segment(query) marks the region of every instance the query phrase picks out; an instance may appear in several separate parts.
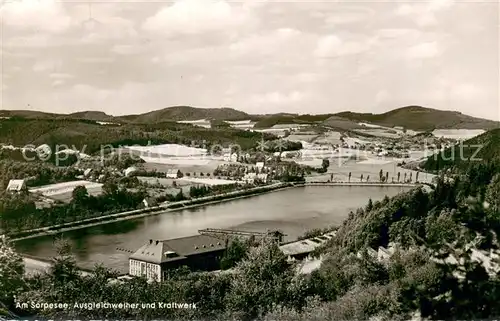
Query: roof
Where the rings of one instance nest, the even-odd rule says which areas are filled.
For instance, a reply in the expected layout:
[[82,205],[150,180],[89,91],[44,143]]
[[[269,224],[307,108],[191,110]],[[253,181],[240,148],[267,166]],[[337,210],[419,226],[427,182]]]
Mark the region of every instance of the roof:
[[21,179],[19,180],[14,179],[9,181],[7,188],[8,191],[20,191],[25,185],[25,181]]
[[317,248],[322,245],[336,235],[335,231],[312,238],[298,241],[286,244],[280,246],[281,251],[287,256],[294,255],[304,254],[313,252]]
[[[180,260],[192,255],[216,251],[225,250],[225,242],[220,239],[206,235],[197,235],[192,236],[160,241],[151,241],[139,248],[130,258],[142,261],[145,261],[158,264],[161,263]],[[178,256],[173,256],[174,253]]]

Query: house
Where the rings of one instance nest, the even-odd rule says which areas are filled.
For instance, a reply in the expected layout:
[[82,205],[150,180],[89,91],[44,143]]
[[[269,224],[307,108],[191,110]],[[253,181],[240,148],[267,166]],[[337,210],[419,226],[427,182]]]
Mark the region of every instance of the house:
[[14,192],[19,192],[25,189],[26,189],[26,184],[25,180],[21,179],[12,179],[14,180],[10,180],[6,189],[7,191]]
[[259,174],[255,173],[248,173],[243,177],[243,181],[247,182],[246,183],[252,184],[256,181],[254,180],[259,180],[265,183],[269,182],[268,181],[268,174],[262,174],[264,173]]
[[182,176],[182,174],[180,170],[178,169],[168,169],[166,173],[166,178],[171,178],[175,179],[183,177]]
[[133,173],[137,171],[137,168],[132,166],[133,167],[128,167],[128,168],[124,170],[124,174],[125,176],[129,176]]
[[165,240],[151,240],[140,248],[133,254],[129,257],[129,274],[133,276],[146,276],[147,279],[152,280],[161,281],[165,279],[168,271],[182,266],[186,266],[193,271],[213,271],[219,269],[222,256],[226,249],[226,243],[220,239],[206,235],[197,235],[187,237]]
[[84,171],[83,175],[84,177],[88,177],[92,171],[92,168],[88,168]]
[[158,205],[158,203],[155,198],[149,197],[147,197],[143,199],[143,205],[146,207],[153,207]]

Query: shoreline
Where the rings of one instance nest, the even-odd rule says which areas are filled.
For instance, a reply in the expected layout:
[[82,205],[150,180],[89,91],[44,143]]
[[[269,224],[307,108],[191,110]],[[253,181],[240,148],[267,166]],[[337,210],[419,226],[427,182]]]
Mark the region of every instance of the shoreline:
[[169,203],[167,205],[123,212],[87,219],[81,221],[65,223],[59,225],[40,228],[11,234],[11,241],[13,242],[40,237],[59,234],[70,231],[117,222],[151,216],[182,210],[189,209],[231,201],[288,189],[300,187],[315,186],[349,186],[398,187],[415,187],[422,184],[387,183],[336,182],[301,182],[291,183],[277,183],[270,185],[260,186],[245,190],[239,190],[223,194],[208,196],[190,200]]

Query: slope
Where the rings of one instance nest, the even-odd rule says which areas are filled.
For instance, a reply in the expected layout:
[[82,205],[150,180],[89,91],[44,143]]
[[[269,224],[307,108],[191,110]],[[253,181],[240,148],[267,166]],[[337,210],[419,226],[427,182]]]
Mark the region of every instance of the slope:
[[119,118],[138,123],[150,123],[166,121],[197,120],[203,119],[228,120],[248,120],[250,117],[247,113],[230,108],[199,108],[187,106],[175,106],[137,115],[128,115]]
[[436,129],[492,129],[500,127],[500,123],[495,121],[473,117],[454,111],[450,111],[440,110],[418,106],[407,106],[390,111],[382,114],[343,112],[336,114],[337,116],[359,122],[366,122],[389,127],[400,126],[409,129],[420,131],[424,131]]
[[449,148],[442,152],[429,157],[421,166],[426,170],[437,171],[454,167],[463,168],[469,167],[470,165],[481,162],[492,162],[500,160],[500,128],[499,128],[488,131],[483,134],[468,140],[451,148]]

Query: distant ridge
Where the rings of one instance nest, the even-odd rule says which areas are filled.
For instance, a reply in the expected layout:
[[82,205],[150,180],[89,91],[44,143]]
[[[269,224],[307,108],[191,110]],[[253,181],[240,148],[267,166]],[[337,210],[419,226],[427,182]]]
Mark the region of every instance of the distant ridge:
[[456,111],[450,111],[440,110],[419,106],[405,106],[407,107],[398,108],[388,112],[380,114],[347,112],[342,112],[334,115],[347,119],[359,122],[365,122],[390,127],[401,126],[407,129],[422,131],[437,129],[489,129],[500,128],[500,122],[469,116]]
[[59,114],[25,110],[0,110],[0,117],[20,117],[30,119],[81,119],[95,121],[125,123],[156,123],[174,121],[185,121],[205,119],[210,120],[221,120],[225,121],[232,120],[252,120],[257,121],[255,128],[268,128],[278,124],[316,124],[345,129],[356,129],[360,122],[370,123],[388,127],[400,126],[409,129],[420,131],[427,131],[435,129],[488,129],[500,128],[500,122],[468,116],[459,112],[440,110],[419,106],[409,106],[398,108],[388,112],[379,114],[365,113],[359,113],[347,111],[338,113],[312,115],[308,114],[281,113],[261,115],[250,114],[231,108],[200,108],[188,106],[175,106],[136,115],[112,116],[100,111],[85,111],[68,114]]
[[230,108],[199,108],[187,106],[174,106],[141,114],[120,116],[112,116],[100,111],[85,111],[68,114],[45,113],[45,112],[25,110],[0,110],[0,117],[20,117],[28,119],[80,119],[96,121],[119,122],[130,123],[128,122],[141,123],[155,123],[172,121],[195,120],[203,119],[216,120],[246,120],[252,117],[247,113]]
[[119,117],[133,122],[144,123],[170,121],[199,120],[199,119],[222,120],[246,120],[250,118],[250,114],[230,108],[199,108],[187,106],[174,106],[137,115],[131,115]]

